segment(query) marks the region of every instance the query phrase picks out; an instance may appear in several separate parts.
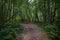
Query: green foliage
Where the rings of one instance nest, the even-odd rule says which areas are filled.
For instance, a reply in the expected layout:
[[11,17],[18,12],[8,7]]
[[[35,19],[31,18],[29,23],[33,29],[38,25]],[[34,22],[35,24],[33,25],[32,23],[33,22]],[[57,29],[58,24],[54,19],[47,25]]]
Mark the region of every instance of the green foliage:
[[23,28],[20,24],[19,22],[19,24],[14,22],[15,23],[9,22],[8,24],[3,27],[5,28],[1,28],[0,35],[0,40],[15,40],[16,36],[20,35],[21,33],[22,35],[23,29]]
[[58,26],[57,26],[53,24],[54,25],[48,24],[44,24],[42,27],[47,33],[49,37],[53,40],[59,40],[60,36],[60,32]]
[[[19,22],[23,21],[23,22],[27,22],[28,21],[28,22],[34,22],[35,23],[35,22],[44,22],[45,24],[43,24],[42,28],[47,32],[50,38],[52,38],[52,40],[59,40],[60,37],[60,32],[59,31],[60,31],[60,29],[59,29],[60,27],[57,26],[60,26],[60,0],[0,0],[0,40],[14,40],[18,34],[22,33],[23,32],[23,29]],[[5,24],[7,22],[11,20],[15,22],[9,22],[9,23]],[[51,25],[52,23],[55,23],[56,25],[53,24],[53,25]],[[46,23],[50,23],[50,24],[46,24]],[[5,24],[5,26],[3,26]],[[56,25],[58,25],[56,26]],[[3,28],[3,27],[5,27]],[[56,16],[57,15],[57,16]],[[18,22],[18,23],[17,22]]]

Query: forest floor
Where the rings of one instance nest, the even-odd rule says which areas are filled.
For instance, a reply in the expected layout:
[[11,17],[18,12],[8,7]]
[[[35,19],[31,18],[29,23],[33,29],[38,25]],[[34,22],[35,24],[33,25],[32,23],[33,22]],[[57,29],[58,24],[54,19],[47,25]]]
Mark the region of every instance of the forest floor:
[[[48,37],[45,32],[41,30],[41,29],[37,24],[29,23],[22,23],[22,24],[24,27],[24,34],[22,40],[49,40]],[[18,40],[21,40],[19,37]]]

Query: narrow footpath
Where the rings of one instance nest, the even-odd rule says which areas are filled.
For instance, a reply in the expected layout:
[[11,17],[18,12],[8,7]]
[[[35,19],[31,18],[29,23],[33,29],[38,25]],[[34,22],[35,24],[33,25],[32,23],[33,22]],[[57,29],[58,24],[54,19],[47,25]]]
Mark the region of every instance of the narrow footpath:
[[[22,24],[24,27],[24,34],[22,40],[45,40],[49,40],[45,32],[42,31],[40,27],[39,28],[37,24],[28,23],[24,23]],[[17,40],[21,40],[20,38]]]

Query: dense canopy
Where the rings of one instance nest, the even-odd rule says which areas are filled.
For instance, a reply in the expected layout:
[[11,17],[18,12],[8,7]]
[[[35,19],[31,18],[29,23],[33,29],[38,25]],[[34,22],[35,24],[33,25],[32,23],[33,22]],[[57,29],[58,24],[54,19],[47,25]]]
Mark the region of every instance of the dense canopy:
[[[0,0],[0,40],[15,40],[16,37],[15,37],[18,33],[20,34],[20,33],[23,33],[24,28],[20,25],[20,23],[29,22],[29,23],[37,23],[38,24],[39,23],[41,27],[43,28],[43,30],[46,30],[47,33],[47,32],[50,38],[53,40],[60,40],[60,0]],[[8,38],[7,37],[5,38],[5,35],[8,34],[8,36],[11,35],[10,32],[14,33],[14,35],[13,35],[14,37],[10,36],[10,38]],[[51,30],[51,28],[53,29]],[[21,31],[19,31],[20,29]],[[15,32],[17,33],[15,34]],[[12,30],[13,27],[13,30]],[[2,34],[5,33],[5,34]],[[4,31],[4,30],[6,30]],[[50,29],[50,30],[49,30]],[[17,30],[17,31],[16,31]],[[18,31],[19,31],[19,32]],[[10,39],[11,38],[11,39]]]

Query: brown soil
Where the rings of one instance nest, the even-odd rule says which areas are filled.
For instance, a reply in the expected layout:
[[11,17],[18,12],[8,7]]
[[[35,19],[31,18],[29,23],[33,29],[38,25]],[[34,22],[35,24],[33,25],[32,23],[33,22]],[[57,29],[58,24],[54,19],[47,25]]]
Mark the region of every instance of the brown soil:
[[[24,23],[22,24],[24,27],[24,34],[22,40],[49,40],[45,32],[42,31],[41,28],[39,28],[36,24],[28,23]],[[19,38],[18,36],[18,40],[21,40],[20,36]]]

